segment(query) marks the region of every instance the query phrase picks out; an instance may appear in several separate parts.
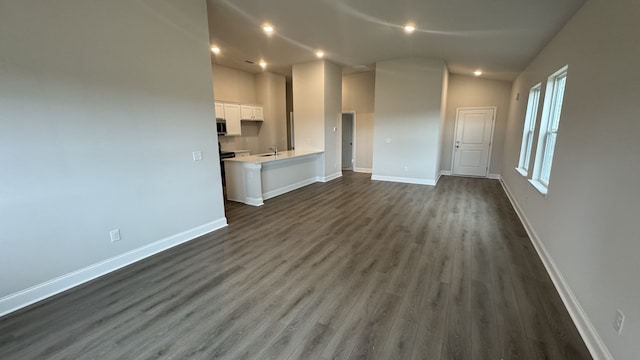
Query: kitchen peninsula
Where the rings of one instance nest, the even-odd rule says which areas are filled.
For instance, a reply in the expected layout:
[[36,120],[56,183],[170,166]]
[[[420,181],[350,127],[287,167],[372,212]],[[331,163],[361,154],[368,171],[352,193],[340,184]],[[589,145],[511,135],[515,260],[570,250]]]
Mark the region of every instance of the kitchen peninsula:
[[226,159],[224,161],[226,177],[226,188],[228,200],[239,202],[254,206],[263,205],[263,201],[318,181],[324,152],[320,150],[290,150],[274,153],[269,153]]

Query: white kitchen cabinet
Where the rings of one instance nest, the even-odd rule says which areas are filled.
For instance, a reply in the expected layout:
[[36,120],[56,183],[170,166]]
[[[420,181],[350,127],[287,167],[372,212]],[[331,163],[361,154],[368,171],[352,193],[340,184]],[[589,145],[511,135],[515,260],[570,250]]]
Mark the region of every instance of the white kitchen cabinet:
[[241,136],[241,109],[240,105],[236,104],[228,103],[224,103],[224,113],[226,122],[226,126],[227,130],[226,136]]
[[254,120],[262,121],[264,120],[263,107],[259,106],[254,106]]
[[242,105],[240,106],[241,110],[241,119],[246,120],[252,120],[253,118],[253,107],[248,105]]
[[241,116],[242,120],[257,121],[262,121],[264,120],[263,109],[261,106],[243,105],[241,105]]
[[224,106],[224,104],[220,102],[215,102],[215,118],[218,119],[225,119]]

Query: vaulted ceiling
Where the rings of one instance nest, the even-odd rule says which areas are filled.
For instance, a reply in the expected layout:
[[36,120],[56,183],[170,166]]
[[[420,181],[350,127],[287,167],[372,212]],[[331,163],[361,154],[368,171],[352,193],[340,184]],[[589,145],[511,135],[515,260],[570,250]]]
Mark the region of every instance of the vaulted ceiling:
[[[208,0],[209,23],[211,44],[221,48],[220,55],[212,55],[212,62],[250,72],[263,71],[257,64],[261,60],[267,62],[267,70],[290,76],[292,64],[316,60],[315,51],[321,49],[325,54],[325,59],[343,65],[346,72],[372,68],[377,61],[414,56],[445,60],[452,73],[472,74],[474,70],[481,69],[487,78],[511,80],[518,74],[583,4],[585,0],[268,0]],[[276,31],[269,37],[261,28],[266,23],[273,25]],[[413,23],[417,29],[411,34],[405,33],[403,28],[406,23]],[[246,60],[256,62],[249,65]]]

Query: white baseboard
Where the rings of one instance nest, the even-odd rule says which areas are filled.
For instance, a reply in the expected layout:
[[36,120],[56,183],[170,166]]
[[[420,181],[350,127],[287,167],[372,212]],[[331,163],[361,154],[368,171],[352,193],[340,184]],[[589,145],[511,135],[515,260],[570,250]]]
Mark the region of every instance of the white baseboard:
[[364,168],[354,167],[353,171],[355,172],[364,173],[372,173],[372,169],[370,168]]
[[371,180],[384,181],[395,182],[415,184],[435,186],[436,184],[436,180],[430,179],[409,178],[401,177],[388,176],[376,175],[372,175]]
[[239,201],[251,206],[260,206],[264,205],[263,199],[264,200],[266,200],[262,197],[258,198],[249,197],[247,197],[241,201]]
[[544,245],[540,240],[527,218],[508,187],[501,177],[500,182],[523,225],[554,284],[575,325],[592,356],[596,360],[614,360],[614,359],[576,297]]
[[257,198],[249,197],[241,198],[237,198],[232,195],[228,193],[227,194],[227,200],[246,204],[247,205],[256,206],[260,206],[264,205],[263,198],[261,197]]
[[[486,177],[490,179],[496,179],[500,180],[501,178],[501,174],[497,174],[489,173]],[[451,170],[443,170],[439,172],[441,176],[449,176],[453,175]]]
[[0,299],[0,317],[82,284],[158,253],[223,227],[227,226],[227,218],[222,218],[186,231],[182,232],[128,252],[53,279],[18,292],[6,296]]
[[306,179],[302,181],[282,187],[265,193],[264,192],[262,196],[264,200],[266,200],[283,194],[297,189],[311,184],[316,182],[316,178],[315,178]]
[[328,182],[343,176],[341,171],[338,172],[324,177],[319,177],[318,176],[317,181],[322,182]]

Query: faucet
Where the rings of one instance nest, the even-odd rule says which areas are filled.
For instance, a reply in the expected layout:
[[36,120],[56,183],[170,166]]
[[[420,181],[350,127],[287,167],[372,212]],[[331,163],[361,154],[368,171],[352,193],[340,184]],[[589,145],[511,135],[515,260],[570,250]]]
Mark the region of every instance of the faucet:
[[278,150],[276,145],[275,145],[271,148],[268,149],[272,151],[273,151],[274,155],[277,155],[278,154]]

